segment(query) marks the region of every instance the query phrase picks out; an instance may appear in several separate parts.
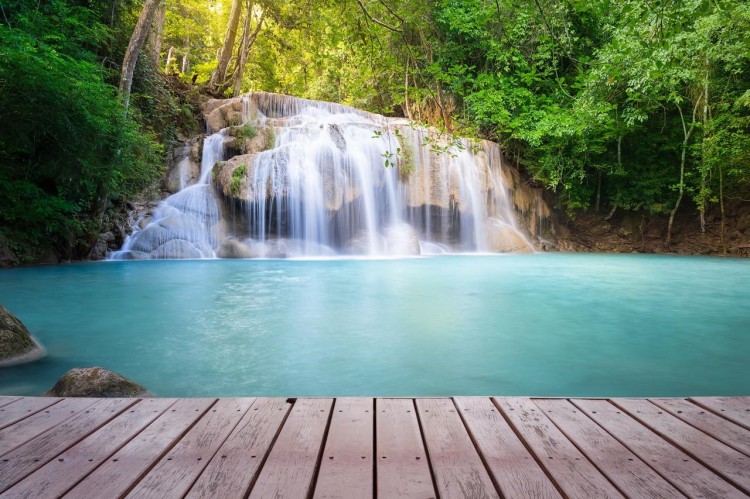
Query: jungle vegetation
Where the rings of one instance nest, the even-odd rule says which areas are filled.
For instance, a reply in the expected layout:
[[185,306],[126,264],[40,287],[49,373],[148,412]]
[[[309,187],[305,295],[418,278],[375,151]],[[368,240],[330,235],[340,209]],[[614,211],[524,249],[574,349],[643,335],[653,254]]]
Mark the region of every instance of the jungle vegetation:
[[526,172],[530,180],[555,192],[561,209],[573,215],[579,210],[644,212],[669,217],[670,228],[677,210],[693,209],[703,230],[708,209],[724,209],[725,202],[750,200],[750,3],[736,0],[148,0],[0,0],[0,242],[19,252],[51,245],[62,254],[81,257],[98,233],[107,207],[143,190],[159,177],[175,142],[201,129],[197,106],[202,96],[219,97],[260,90],[337,102],[389,115],[405,116],[439,128],[446,133],[488,138],[500,142],[507,158]]

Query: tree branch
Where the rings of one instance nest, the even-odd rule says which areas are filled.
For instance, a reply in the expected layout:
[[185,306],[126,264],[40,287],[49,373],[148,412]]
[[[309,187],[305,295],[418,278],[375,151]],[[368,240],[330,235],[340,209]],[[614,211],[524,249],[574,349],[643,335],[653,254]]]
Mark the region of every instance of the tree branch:
[[366,16],[373,22],[387,29],[392,32],[402,34],[402,31],[396,28],[394,28],[375,18],[369,13],[361,0],[357,0],[357,2]]

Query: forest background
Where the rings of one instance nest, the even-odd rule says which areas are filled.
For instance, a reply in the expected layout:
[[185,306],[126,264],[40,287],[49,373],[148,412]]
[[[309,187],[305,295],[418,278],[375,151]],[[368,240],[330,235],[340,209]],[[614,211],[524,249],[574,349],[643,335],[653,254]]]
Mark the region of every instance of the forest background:
[[750,199],[750,3],[737,0],[357,0],[0,0],[0,248],[20,262],[39,261],[49,250],[65,259],[86,258],[112,211],[159,181],[175,145],[203,131],[199,105],[208,97],[230,96],[249,91],[267,91],[336,102],[392,116],[404,116],[459,136],[488,138],[500,143],[506,157],[524,172],[529,182],[550,190],[561,213],[572,219],[587,212],[611,217],[616,211],[662,217],[668,222],[664,245],[669,248],[675,214],[688,211],[699,231],[716,224],[723,249],[727,206],[747,205]]

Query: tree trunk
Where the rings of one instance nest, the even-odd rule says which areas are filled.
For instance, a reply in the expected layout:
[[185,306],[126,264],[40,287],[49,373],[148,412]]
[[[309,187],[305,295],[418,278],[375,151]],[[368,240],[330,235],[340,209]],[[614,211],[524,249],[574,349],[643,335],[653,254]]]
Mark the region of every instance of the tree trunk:
[[163,40],[163,36],[166,13],[166,2],[162,0],[155,13],[148,36],[147,45],[151,56],[158,66],[160,59]]
[[183,54],[182,65],[181,70],[182,74],[187,74],[189,70],[189,56],[190,50],[189,37],[185,37],[183,45]]
[[252,34],[249,33],[250,25],[250,21],[252,14],[252,4],[248,1],[247,10],[247,15],[243,32],[242,44],[235,76],[233,94],[234,98],[240,94],[243,78],[245,65],[250,51],[264,22],[265,16],[265,11],[261,16]]
[[670,214],[665,243],[665,248],[670,250],[673,223],[675,215],[680,205],[684,190],[684,174],[686,159],[686,155],[690,137],[696,124],[695,119],[698,106],[700,103],[700,97],[694,108],[692,116],[692,120],[689,130],[686,126],[681,107],[677,105],[678,110],[680,114],[684,135],[682,147],[680,169],[680,177],[678,186],[679,192],[678,198]]
[[126,112],[128,108],[133,76],[139,53],[143,46],[147,36],[156,10],[161,0],[145,0],[144,5],[131,37],[127,48],[125,54],[121,68],[121,75],[119,87],[119,92],[122,99]]
[[168,52],[165,67],[165,73],[168,73],[173,60],[174,60],[174,54],[175,48],[171,46]]
[[218,58],[218,64],[216,69],[212,75],[210,83],[214,89],[225,82],[227,69],[232,55],[241,12],[242,8],[242,4],[241,0],[233,0],[224,41],[221,51]]

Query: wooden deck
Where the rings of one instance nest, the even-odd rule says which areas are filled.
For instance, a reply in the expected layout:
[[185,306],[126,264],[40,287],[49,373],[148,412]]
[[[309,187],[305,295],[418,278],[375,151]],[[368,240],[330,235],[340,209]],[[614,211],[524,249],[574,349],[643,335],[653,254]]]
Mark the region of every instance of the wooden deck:
[[0,497],[104,497],[328,498],[407,497],[421,498],[566,497],[747,497],[750,493],[750,397],[673,399],[562,399],[465,397],[412,399],[332,398],[306,399],[247,398],[197,399],[80,399],[0,397]]

